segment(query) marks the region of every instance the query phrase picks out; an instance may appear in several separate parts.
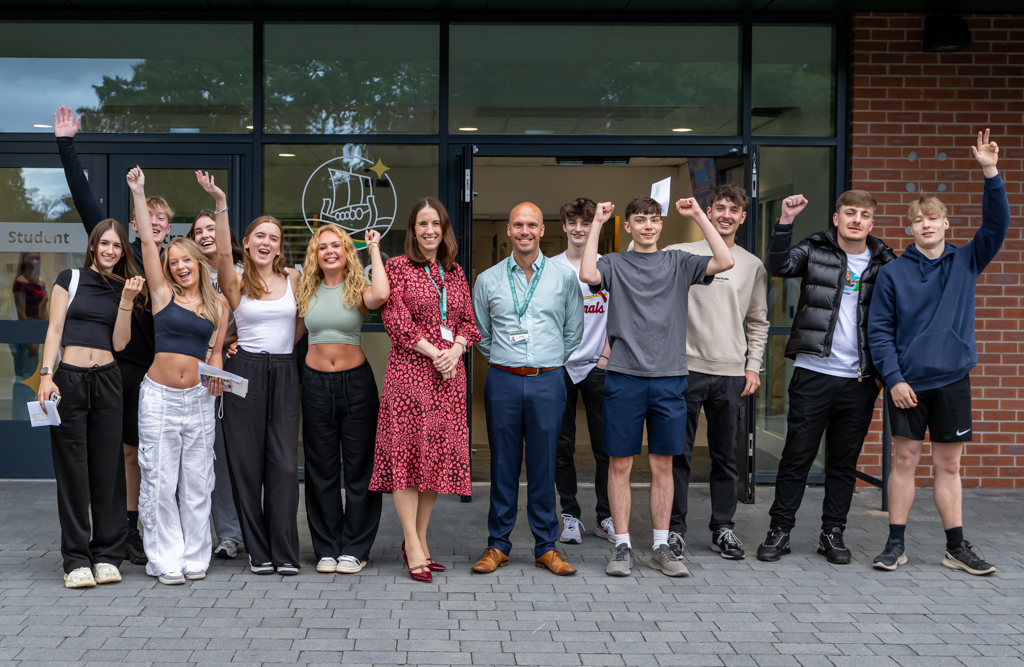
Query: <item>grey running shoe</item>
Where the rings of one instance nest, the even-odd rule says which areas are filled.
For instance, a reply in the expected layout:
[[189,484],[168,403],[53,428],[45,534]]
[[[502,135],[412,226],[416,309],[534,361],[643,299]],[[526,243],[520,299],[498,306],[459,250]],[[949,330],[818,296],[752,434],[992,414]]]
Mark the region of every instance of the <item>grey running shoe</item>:
[[905,554],[905,545],[901,543],[894,543],[891,539],[887,541],[883,550],[878,556],[874,558],[872,565],[875,569],[880,569],[890,571],[895,571],[899,565],[905,565],[908,560]]
[[672,577],[684,577],[690,575],[682,560],[676,555],[668,544],[657,547],[648,562],[648,566],[653,569],[658,570],[667,576]]
[[635,560],[632,549],[625,544],[620,544],[615,547],[612,558],[606,568],[606,574],[610,576],[623,577],[630,575],[632,567],[635,567]]
[[723,558],[737,560],[745,559],[745,553],[741,542],[732,529],[726,528],[721,528],[713,532],[712,539],[711,550],[719,553]]
[[563,528],[559,541],[570,544],[582,544],[582,533],[584,529],[583,525],[579,519],[568,514],[562,514]]
[[668,544],[674,555],[678,558],[682,558],[685,550],[685,540],[683,535],[677,532],[671,531],[670,530],[668,538]]
[[185,577],[181,571],[172,571],[159,575],[158,579],[159,583],[167,585],[180,585],[185,583],[186,581]]
[[964,540],[956,550],[947,550],[942,562],[943,565],[951,569],[956,569],[963,570],[973,575],[984,575],[992,573],[996,571],[995,567],[985,561],[975,553],[973,548],[969,542]]

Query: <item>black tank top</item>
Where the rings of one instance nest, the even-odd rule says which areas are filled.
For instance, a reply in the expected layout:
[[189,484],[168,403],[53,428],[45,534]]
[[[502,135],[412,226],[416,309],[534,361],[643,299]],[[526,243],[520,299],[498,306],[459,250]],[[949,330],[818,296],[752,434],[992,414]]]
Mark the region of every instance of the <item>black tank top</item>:
[[201,361],[206,360],[209,343],[215,328],[212,322],[179,305],[173,299],[168,305],[153,316],[155,339],[155,353],[173,353],[191,356]]

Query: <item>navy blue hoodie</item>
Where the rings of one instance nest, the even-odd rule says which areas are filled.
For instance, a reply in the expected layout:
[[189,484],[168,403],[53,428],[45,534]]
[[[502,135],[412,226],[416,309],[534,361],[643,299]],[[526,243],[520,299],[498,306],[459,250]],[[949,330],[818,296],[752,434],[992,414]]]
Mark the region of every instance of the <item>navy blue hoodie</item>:
[[975,335],[975,293],[978,277],[1000,249],[1008,230],[1010,219],[1009,205],[1002,179],[998,175],[985,179],[981,227],[967,245],[959,247],[946,243],[942,256],[934,263],[911,244],[898,259],[882,267],[876,282],[869,314],[868,331],[869,352],[875,365],[889,388],[900,382],[907,382],[915,392],[946,386],[966,376],[977,363]]

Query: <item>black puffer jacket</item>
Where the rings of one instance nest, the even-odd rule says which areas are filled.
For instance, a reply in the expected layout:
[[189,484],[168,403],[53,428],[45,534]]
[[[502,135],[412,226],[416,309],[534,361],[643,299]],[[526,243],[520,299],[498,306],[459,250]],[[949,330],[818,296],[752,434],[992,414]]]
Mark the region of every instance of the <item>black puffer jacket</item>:
[[[846,254],[837,244],[837,231],[835,227],[810,235],[791,248],[792,225],[776,225],[770,237],[765,263],[766,268],[771,276],[790,278],[802,278],[799,301],[785,355],[794,359],[799,352],[824,357],[831,353],[832,339],[838,317],[847,268]],[[881,266],[896,259],[892,249],[877,238],[868,235],[867,246],[871,253],[871,260],[861,279],[858,301],[858,338],[859,374],[863,377],[874,377],[878,375],[872,363],[867,347],[867,327],[868,313],[874,284]]]

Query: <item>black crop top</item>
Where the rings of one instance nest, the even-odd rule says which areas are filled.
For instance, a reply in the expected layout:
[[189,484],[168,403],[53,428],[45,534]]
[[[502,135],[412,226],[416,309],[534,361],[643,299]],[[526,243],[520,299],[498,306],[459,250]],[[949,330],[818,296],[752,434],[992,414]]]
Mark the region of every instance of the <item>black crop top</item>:
[[156,353],[173,353],[191,356],[202,362],[206,360],[209,343],[215,329],[213,323],[176,303],[172,300],[169,304],[153,316]]
[[[79,269],[79,281],[74,299],[70,304],[66,314],[62,339],[62,346],[75,346],[108,351],[112,351],[112,336],[124,283],[115,278],[104,279],[99,273],[91,269]],[[59,274],[55,284],[69,291],[72,273],[72,269],[66,269]]]

